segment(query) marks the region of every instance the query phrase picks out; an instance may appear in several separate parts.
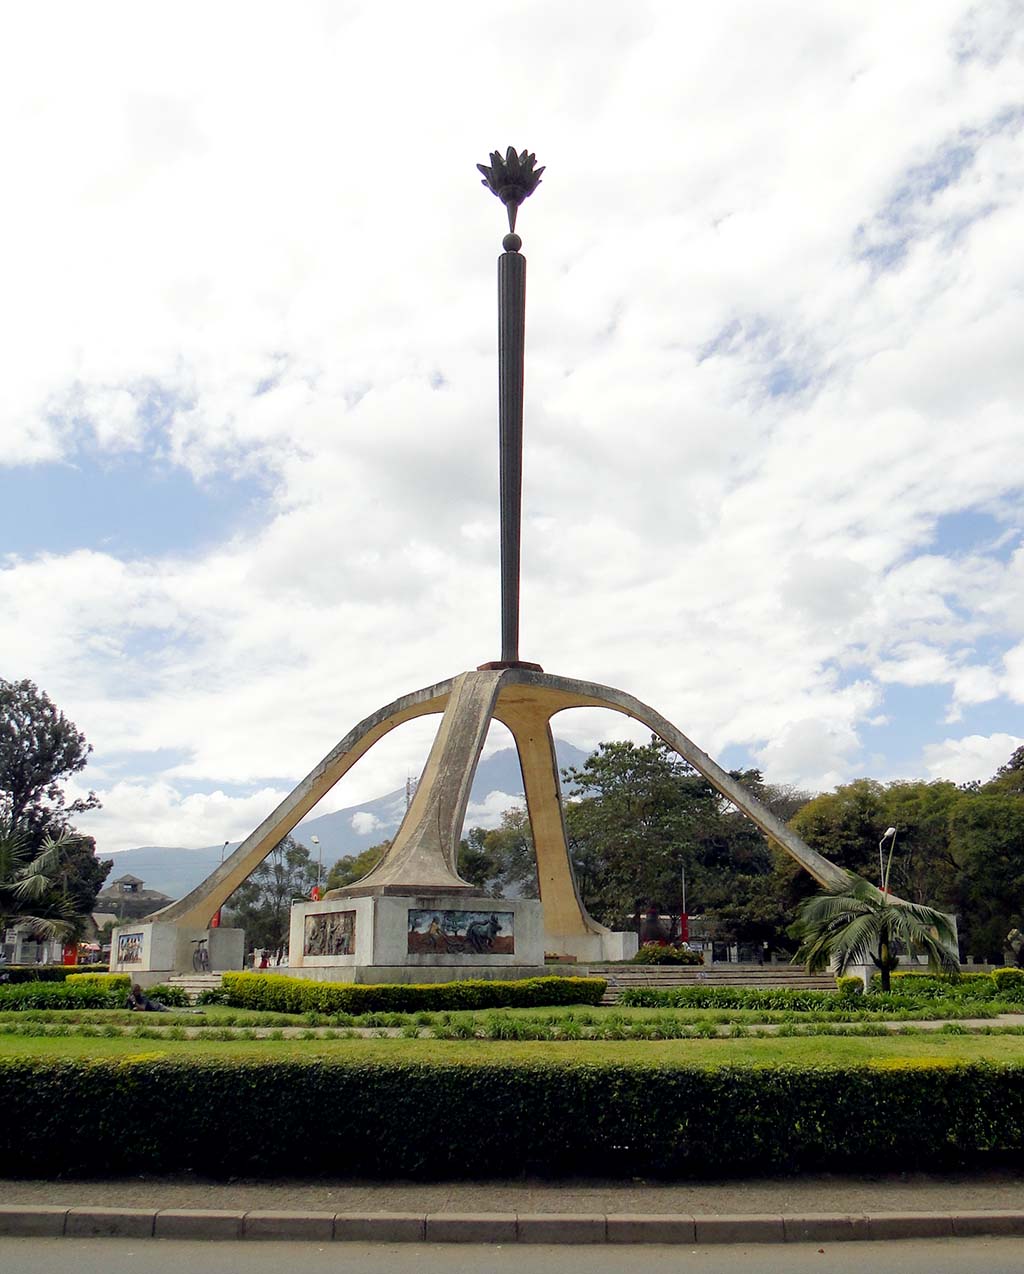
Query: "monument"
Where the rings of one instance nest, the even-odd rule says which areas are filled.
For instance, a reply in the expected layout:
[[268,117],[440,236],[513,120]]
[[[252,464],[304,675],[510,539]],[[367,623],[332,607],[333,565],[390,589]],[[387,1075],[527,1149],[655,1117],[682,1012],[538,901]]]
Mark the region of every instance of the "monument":
[[[578,894],[568,851],[551,720],[560,711],[582,707],[604,707],[643,722],[824,886],[845,882],[845,872],[809,847],[741,785],[663,716],[624,691],[548,673],[519,654],[519,599],[524,378],[526,264],[516,226],[518,208],[537,189],[543,172],[530,152],[492,152],[490,166],[478,165],[485,186],[505,204],[509,227],[498,262],[501,658],[401,697],[359,723],[201,885],[145,922],[154,930],[140,944],[144,963],[150,950],[181,968],[183,940],[193,945],[208,931],[210,918],[269,853],[378,740],[405,721],[440,713],[440,724],[413,799],[392,845],[367,876],[314,902],[295,903],[291,920],[289,973],[322,978],[375,981],[524,976],[542,972],[545,953],[574,957],[582,962],[629,958],[637,949],[637,934],[612,932],[589,916]],[[502,722],[513,736],[522,769],[525,797],[536,855],[540,900],[482,898],[457,873],[457,852],[473,777],[491,720]],[[217,940],[229,959],[226,938],[209,929],[213,967],[238,967],[218,963]]]

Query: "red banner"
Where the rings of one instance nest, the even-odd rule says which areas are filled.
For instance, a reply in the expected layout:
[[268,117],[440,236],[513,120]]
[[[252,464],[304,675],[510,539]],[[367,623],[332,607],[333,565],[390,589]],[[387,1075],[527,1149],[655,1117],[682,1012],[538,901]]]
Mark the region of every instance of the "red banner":
[[684,912],[680,916],[680,940],[684,942],[688,941],[689,937],[689,914]]

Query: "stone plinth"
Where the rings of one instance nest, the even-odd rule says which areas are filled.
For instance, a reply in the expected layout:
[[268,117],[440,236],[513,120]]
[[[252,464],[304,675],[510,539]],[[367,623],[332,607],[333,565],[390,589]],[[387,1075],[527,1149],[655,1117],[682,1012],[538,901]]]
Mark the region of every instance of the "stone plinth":
[[443,980],[466,977],[536,976],[544,972],[543,908],[538,900],[489,898],[461,893],[408,893],[295,902],[291,912],[289,973],[329,980],[378,981]]
[[546,941],[546,948],[549,952],[573,956],[581,963],[630,960],[636,953],[639,945],[638,935],[634,932],[605,930],[601,932],[587,934],[549,935]]
[[[126,924],[112,931],[110,971],[130,975],[156,973],[192,973],[196,940],[206,939],[211,971],[242,970],[244,954],[244,930],[224,928],[198,929],[182,928],[171,923],[147,922],[132,925]],[[151,978],[141,978],[142,982],[152,982]]]

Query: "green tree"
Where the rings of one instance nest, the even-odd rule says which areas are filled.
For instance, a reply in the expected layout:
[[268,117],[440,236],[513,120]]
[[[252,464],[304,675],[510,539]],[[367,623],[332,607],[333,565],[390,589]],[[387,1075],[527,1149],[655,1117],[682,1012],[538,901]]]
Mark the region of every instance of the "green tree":
[[471,828],[460,845],[458,867],[463,878],[495,897],[513,896],[535,898],[539,896],[535,855],[529,818],[525,808],[517,805],[503,812],[499,826],[491,829]]
[[308,898],[317,878],[317,864],[312,861],[308,849],[287,835],[232,895],[225,906],[225,926],[245,929],[247,950],[256,947],[278,950],[286,949],[288,944],[291,904],[295,898]]
[[1024,796],[1024,744],[1013,751],[1007,762],[999,768],[996,774],[985,786],[986,791],[1009,795],[1015,794]]
[[46,834],[41,849],[35,850],[28,833],[3,822],[0,826],[0,934],[8,927],[24,926],[39,937],[60,938],[71,936],[80,925],[80,918],[73,899],[60,885],[60,875],[65,853],[72,837],[66,835],[56,838]]
[[629,918],[649,905],[677,910],[681,903],[681,871],[685,866],[692,888],[696,888],[696,841],[715,809],[712,790],[657,739],[646,747],[627,742],[602,743],[582,766],[563,771],[568,799],[565,816],[573,867],[583,903],[598,921],[620,928],[629,923]]
[[[815,798],[796,814],[790,824],[807,843],[841,865],[871,880],[880,880],[879,843],[888,827],[895,828],[892,862],[891,889],[907,901],[931,904],[957,916],[961,949],[979,959],[1001,961],[1005,934],[1024,920],[1024,750],[1019,749],[989,782],[960,785],[947,781],[877,783],[863,778]],[[809,878],[797,868],[780,862],[780,891],[795,904],[810,892]]]
[[[603,743],[583,766],[563,773],[570,799],[565,813],[574,869],[585,906],[601,921],[620,928],[649,904],[660,910],[679,911],[682,903],[682,872],[686,874],[688,910],[713,917],[722,936],[751,941],[777,941],[791,918],[768,904],[775,861],[765,836],[706,781],[656,737],[645,747],[624,743]],[[757,770],[732,774],[764,802],[788,817],[807,797],[801,792],[767,785]]]
[[[794,918],[795,900],[787,883],[792,877],[793,860],[783,851],[774,846],[746,816],[722,798],[718,799],[718,814],[725,853],[705,872],[703,912],[714,924],[714,932],[722,940],[791,949],[786,933]],[[810,794],[787,785],[779,786],[767,783],[758,769],[731,772],[758,800],[785,822],[810,800]]]
[[354,883],[366,875],[375,867],[391,844],[391,840],[387,839],[377,844],[369,847],[357,855],[346,855],[335,861],[327,875],[325,889],[330,890],[341,888]]
[[949,820],[950,848],[961,867],[957,881],[956,908],[961,915],[964,946],[975,956],[997,962],[1002,962],[1006,933],[1024,924],[1024,794],[1008,794],[997,780],[989,789],[988,784],[977,793],[964,793],[951,812]]
[[804,962],[809,972],[820,972],[834,965],[841,976],[849,966],[874,963],[880,972],[883,993],[891,990],[891,972],[899,965],[898,948],[926,955],[931,970],[953,974],[959,971],[955,931],[950,917],[932,908],[891,897],[873,884],[851,872],[846,883],[806,899],[800,906],[794,932],[800,943],[796,958]]
[[65,837],[57,876],[56,887],[69,898],[81,923],[77,927],[77,935],[81,934],[86,919],[95,908],[96,897],[113,867],[113,859],[99,859],[96,854],[94,838],[74,833]]
[[[866,777],[836,788],[834,792],[822,794],[811,800],[790,819],[790,826],[807,844],[823,853],[839,866],[866,876],[872,874],[878,862],[878,843],[887,825],[884,809],[885,789],[881,783]],[[801,871],[801,878],[809,878]]]
[[9,682],[0,678],[0,823],[27,853],[42,856],[46,847],[58,846],[56,868],[51,857],[39,858],[53,868],[45,873],[49,898],[37,893],[34,906],[42,914],[64,917],[72,907],[71,933],[80,937],[100,887],[112,867],[112,860],[97,860],[93,838],[75,834],[70,822],[71,816],[100,806],[95,794],[67,803],[61,784],[84,767],[91,749],[82,734],[31,681]]
[[12,683],[0,678],[0,816],[8,826],[21,827],[38,845],[47,831],[58,837],[74,815],[98,807],[100,803],[93,792],[68,804],[61,786],[62,782],[85,767],[91,747],[77,728],[33,682],[26,680]]

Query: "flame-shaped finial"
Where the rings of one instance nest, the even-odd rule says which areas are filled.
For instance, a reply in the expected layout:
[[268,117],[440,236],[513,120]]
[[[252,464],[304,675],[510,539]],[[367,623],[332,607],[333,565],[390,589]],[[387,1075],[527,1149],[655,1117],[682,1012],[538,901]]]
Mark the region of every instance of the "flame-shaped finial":
[[508,215],[510,232],[514,234],[517,210],[520,204],[536,190],[545,167],[536,168],[536,155],[525,150],[517,153],[514,147],[509,147],[504,157],[497,151],[490,153],[491,167],[477,163],[477,168],[483,175],[482,184],[492,191],[505,204]]

